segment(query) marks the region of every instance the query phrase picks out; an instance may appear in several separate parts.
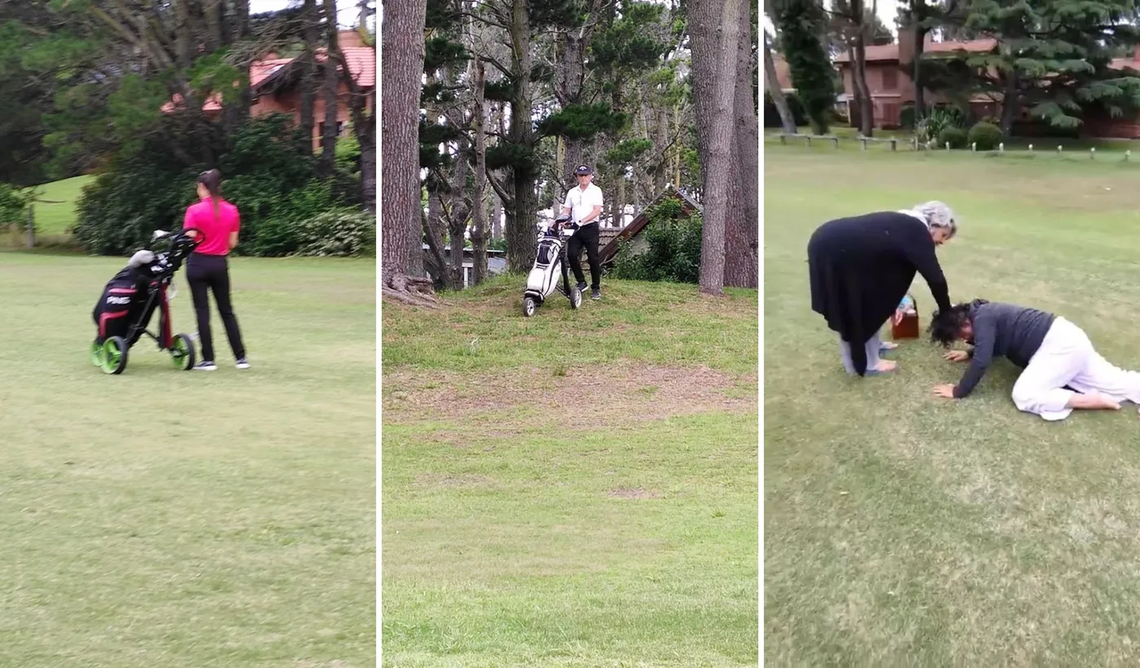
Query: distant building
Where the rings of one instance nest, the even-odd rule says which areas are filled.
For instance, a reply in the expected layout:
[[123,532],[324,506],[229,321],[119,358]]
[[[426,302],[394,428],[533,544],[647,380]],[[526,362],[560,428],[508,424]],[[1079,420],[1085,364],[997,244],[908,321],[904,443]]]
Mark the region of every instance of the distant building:
[[[251,115],[257,116],[276,112],[291,115],[299,125],[300,120],[299,65],[294,58],[280,58],[273,52],[251,64],[249,75],[252,96]],[[369,92],[376,88],[376,49],[364,45],[360,34],[354,30],[343,30],[338,33],[338,44],[348,64],[351,76],[363,92]],[[344,136],[351,118],[349,87],[342,81],[338,86],[337,136]],[[319,148],[324,128],[325,103],[319,92],[314,97],[314,118],[313,141],[314,149]],[[204,103],[203,110],[212,118],[222,111],[220,96],[215,94]],[[162,107],[163,113],[169,113],[183,100],[177,95]],[[326,49],[318,49],[317,62],[322,62],[327,58]],[[372,102],[371,96],[366,104],[371,112]]]

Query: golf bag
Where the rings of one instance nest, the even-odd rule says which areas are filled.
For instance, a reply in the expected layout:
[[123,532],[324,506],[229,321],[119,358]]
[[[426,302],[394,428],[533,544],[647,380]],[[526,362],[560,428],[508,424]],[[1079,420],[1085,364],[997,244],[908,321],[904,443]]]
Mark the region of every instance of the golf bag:
[[[151,318],[159,300],[153,298],[152,287],[157,289],[157,277],[162,271],[155,256],[151,251],[139,251],[131,260],[130,264],[118,272],[105,286],[103,292],[93,311],[93,318],[98,329],[95,342],[101,345],[109,337],[118,336],[132,345],[138,341]],[[134,332],[130,332],[132,323],[137,325]]]
[[[553,292],[558,291],[569,299],[572,308],[577,309],[581,303],[581,293],[577,286],[570,285],[565,249],[566,242],[578,227],[566,217],[559,217],[550,227],[539,232],[535,263],[528,275],[523,302],[523,314],[527,317],[531,317]],[[562,285],[558,285],[561,277]]]
[[[120,374],[126,367],[130,348],[146,334],[154,339],[159,349],[170,352],[176,367],[185,370],[192,368],[194,360],[193,344],[189,335],[172,333],[170,300],[174,295],[173,277],[193,249],[205,239],[200,230],[193,230],[198,237],[192,237],[185,230],[173,235],[157,230],[152,237],[152,243],[161,240],[169,241],[168,250],[157,253],[149,249],[141,249],[133,255],[128,264],[107,283],[91,314],[97,329],[91,349],[91,361],[107,374]],[[151,333],[147,328],[155,310],[159,311],[159,326],[156,333]]]

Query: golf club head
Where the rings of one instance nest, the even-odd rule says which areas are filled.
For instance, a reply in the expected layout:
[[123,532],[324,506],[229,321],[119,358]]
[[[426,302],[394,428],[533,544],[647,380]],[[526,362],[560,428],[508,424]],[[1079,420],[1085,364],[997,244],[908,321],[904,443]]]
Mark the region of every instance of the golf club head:
[[152,235],[151,241],[155,241],[165,237],[169,236],[169,232],[162,230],[155,230]]

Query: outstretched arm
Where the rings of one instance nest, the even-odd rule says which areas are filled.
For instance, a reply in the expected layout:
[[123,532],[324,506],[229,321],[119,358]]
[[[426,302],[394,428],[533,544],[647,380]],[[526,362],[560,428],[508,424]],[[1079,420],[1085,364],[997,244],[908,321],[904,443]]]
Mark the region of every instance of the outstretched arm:
[[903,244],[903,253],[921,275],[927,283],[940,312],[947,312],[951,307],[948,291],[948,285],[936,254],[936,246],[923,226],[913,226],[914,230],[905,240]]
[[984,314],[979,314],[973,322],[975,343],[970,356],[970,363],[962,378],[954,389],[954,398],[963,398],[969,395],[983,376],[992,360],[992,354],[996,333],[995,322]]

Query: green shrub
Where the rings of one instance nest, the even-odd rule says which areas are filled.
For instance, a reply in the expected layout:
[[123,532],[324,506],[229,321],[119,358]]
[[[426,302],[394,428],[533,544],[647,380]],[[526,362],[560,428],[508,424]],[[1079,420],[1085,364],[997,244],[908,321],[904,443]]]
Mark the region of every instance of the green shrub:
[[944,147],[944,143],[937,141],[944,128],[951,127],[961,128],[965,133],[965,120],[960,110],[954,107],[937,107],[929,111],[926,117],[922,118],[916,125],[916,136],[920,144],[929,145],[933,142],[938,144],[938,148]]
[[909,104],[901,108],[900,115],[900,128],[907,130],[912,130],[916,128],[916,110],[914,104]]
[[976,149],[980,151],[990,151],[996,149],[1003,138],[1003,133],[999,127],[991,123],[982,121],[976,124],[969,130],[967,141],[969,145],[976,145]]
[[307,256],[374,256],[376,248],[376,219],[373,214],[356,208],[343,207],[320,213],[314,216],[297,221],[295,226],[298,244],[297,254]]
[[955,149],[965,148],[967,145],[967,132],[958,127],[951,126],[943,129],[937,136],[937,144],[938,148],[944,148],[949,144],[950,148]]
[[632,242],[620,241],[613,274],[617,278],[635,280],[698,283],[701,246],[702,223],[698,214],[683,215],[680,201],[669,199],[658,204],[648,210],[649,223],[640,235],[647,244],[647,250],[635,255]]
[[[303,238],[298,226],[300,220],[311,220],[323,212],[359,203],[359,180],[342,167],[327,182],[317,179],[314,159],[303,151],[305,139],[292,125],[292,118],[280,114],[253,118],[229,136],[227,146],[217,147],[217,166],[223,174],[223,196],[240,208],[242,227],[237,254],[279,256],[299,251]],[[76,240],[91,254],[120,255],[147,242],[153,229],[180,229],[186,207],[195,201],[196,175],[211,165],[199,164],[188,165],[173,158],[174,152],[165,141],[145,140],[139,150],[118,155],[108,170],[87,187],[77,203]],[[197,156],[191,137],[178,139],[186,144],[179,153]]]

